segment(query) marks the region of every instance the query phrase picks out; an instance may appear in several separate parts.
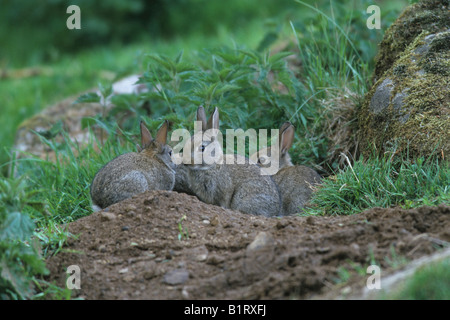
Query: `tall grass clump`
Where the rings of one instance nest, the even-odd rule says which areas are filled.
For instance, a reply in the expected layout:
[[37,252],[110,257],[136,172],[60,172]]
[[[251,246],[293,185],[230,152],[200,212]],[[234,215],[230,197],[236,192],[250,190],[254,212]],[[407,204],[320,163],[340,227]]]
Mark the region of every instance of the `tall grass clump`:
[[64,130],[53,137],[47,138],[40,136],[41,141],[50,149],[54,156],[50,159],[43,159],[33,156],[27,158],[19,159],[14,162],[14,176],[22,178],[30,190],[36,190],[33,194],[32,200],[42,204],[41,206],[27,206],[23,209],[33,220],[36,226],[37,236],[41,241],[44,255],[52,254],[61,248],[68,235],[61,225],[71,222],[92,213],[90,196],[89,195],[90,185],[95,174],[103,165],[118,155],[127,152],[133,151],[134,145],[130,143],[133,133],[121,131],[117,127],[109,127],[104,123],[103,128],[109,128],[110,132],[104,132],[105,140],[101,141],[97,139],[89,127],[90,141],[82,147],[70,138]]
[[307,210],[308,214],[329,215],[348,215],[358,213],[369,208],[398,206],[409,208],[427,205],[431,206],[450,202],[450,167],[449,162],[443,162],[438,159],[425,158],[392,160],[392,157],[385,156],[381,158],[360,159],[347,167],[338,171],[335,175],[324,180],[323,184],[314,195],[311,201],[313,207]]
[[[311,16],[299,21],[294,20],[289,23],[296,42],[296,50],[301,66],[299,77],[307,89],[307,100],[312,107],[319,110],[319,115],[312,121],[308,122],[307,134],[299,138],[292,148],[293,154],[301,164],[312,150],[316,156],[317,164],[322,167],[324,173],[328,174],[337,169],[345,167],[340,154],[344,153],[356,159],[359,153],[356,132],[357,132],[356,113],[370,85],[369,79],[374,67],[374,58],[377,48],[376,44],[380,41],[383,35],[382,30],[369,30],[366,26],[366,20],[368,16],[365,12],[368,6],[374,4],[369,1],[324,2],[319,5],[304,1],[296,0],[300,10],[306,10]],[[387,26],[397,18],[396,10],[400,8],[390,7],[386,14],[382,14],[382,25]],[[293,123],[296,127],[305,126],[305,121]],[[383,3],[383,9],[391,4]]]

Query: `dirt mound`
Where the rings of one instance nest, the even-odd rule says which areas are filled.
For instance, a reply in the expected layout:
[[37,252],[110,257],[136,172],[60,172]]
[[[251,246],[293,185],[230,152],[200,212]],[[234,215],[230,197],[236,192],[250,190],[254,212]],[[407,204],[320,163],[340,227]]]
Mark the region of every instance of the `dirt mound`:
[[327,291],[335,282],[340,267],[352,268],[356,263],[366,269],[374,258],[385,273],[390,267],[387,257],[392,259],[392,252],[411,260],[437,251],[437,244],[450,240],[450,206],[428,207],[408,210],[398,209],[371,209],[357,215],[336,217],[294,217],[270,218],[248,215],[206,204],[189,195],[167,191],[149,191],[69,224],[67,229],[79,238],[70,240],[64,251],[49,259],[46,264],[51,272],[49,279],[64,287],[67,278],[66,269],[71,265],[79,265],[81,273],[81,289],[75,290],[73,296],[80,296],[87,299],[266,299],[309,298]]

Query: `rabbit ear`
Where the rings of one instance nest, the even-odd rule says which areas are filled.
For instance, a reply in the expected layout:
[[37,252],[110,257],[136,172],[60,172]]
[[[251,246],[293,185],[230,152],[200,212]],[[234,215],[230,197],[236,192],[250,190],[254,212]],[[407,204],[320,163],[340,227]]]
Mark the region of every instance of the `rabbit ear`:
[[284,122],[281,126],[279,130],[279,142],[281,146],[281,141],[283,132],[290,126],[292,126],[292,125],[289,121],[285,121],[287,122]]
[[291,147],[293,143],[294,137],[294,131],[295,129],[293,125],[291,124],[288,126],[287,126],[281,134],[280,146],[281,154],[285,154]]
[[207,128],[210,129],[219,129],[219,111],[217,107],[216,107],[213,113],[210,117],[208,121]]
[[141,138],[141,144],[142,148],[144,148],[149,145],[153,139],[148,129],[145,125],[143,121],[141,120],[140,124]]
[[202,131],[205,131],[207,128],[207,123],[205,110],[203,106],[199,106],[197,110],[197,121],[201,121],[202,123]]
[[292,124],[288,121],[287,121],[283,123],[280,128],[280,133],[281,133],[285,130],[290,126],[292,126]]
[[167,136],[168,131],[169,123],[166,119],[163,124],[156,134],[156,141],[162,144],[166,144]]

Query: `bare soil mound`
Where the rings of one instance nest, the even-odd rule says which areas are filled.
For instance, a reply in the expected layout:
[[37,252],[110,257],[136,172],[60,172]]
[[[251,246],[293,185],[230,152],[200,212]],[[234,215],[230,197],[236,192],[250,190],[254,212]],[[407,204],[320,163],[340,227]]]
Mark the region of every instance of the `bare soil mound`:
[[393,255],[411,260],[433,253],[445,242],[450,241],[450,206],[428,207],[406,210],[398,208],[381,209],[375,208],[353,216],[268,218],[249,215],[203,203],[193,196],[169,191],[149,191],[69,224],[68,230],[79,238],[70,239],[65,249],[46,262],[51,273],[48,279],[64,286],[68,275],[65,270],[71,265],[79,265],[81,273],[81,289],[75,290],[73,296],[88,299],[286,299],[290,298],[309,299],[325,293],[335,285],[339,268],[343,267],[352,270],[356,264],[366,269],[374,259],[385,273],[392,268]]

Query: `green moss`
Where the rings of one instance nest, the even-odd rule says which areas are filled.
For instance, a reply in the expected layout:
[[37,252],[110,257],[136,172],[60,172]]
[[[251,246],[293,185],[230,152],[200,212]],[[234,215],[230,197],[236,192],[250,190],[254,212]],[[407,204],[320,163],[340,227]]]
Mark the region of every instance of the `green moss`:
[[450,28],[450,13],[448,0],[425,0],[408,7],[404,11],[400,16],[386,31],[384,37],[379,46],[379,51],[375,59],[375,69],[373,77],[373,82],[381,78],[384,72],[388,70],[411,42],[424,30],[432,33],[436,33]]
[[403,64],[399,64],[401,65],[397,65],[393,70],[394,75],[395,75],[399,77],[405,76],[407,71],[407,66]]
[[436,36],[431,43],[428,51],[419,63],[423,68],[426,72],[431,73],[438,75],[445,76],[450,76],[450,32],[445,32]]
[[[430,154],[436,152],[447,158],[450,151],[450,96],[448,91],[450,54],[448,50],[449,31],[439,33],[435,35],[424,31],[412,41],[391,67],[375,84],[366,97],[359,116],[360,136],[360,143],[364,155],[367,156],[374,145],[381,155],[393,146],[398,150],[408,150],[409,154],[414,157]],[[377,89],[388,78],[392,83],[389,104],[381,112],[375,113],[370,110],[371,101]]]

